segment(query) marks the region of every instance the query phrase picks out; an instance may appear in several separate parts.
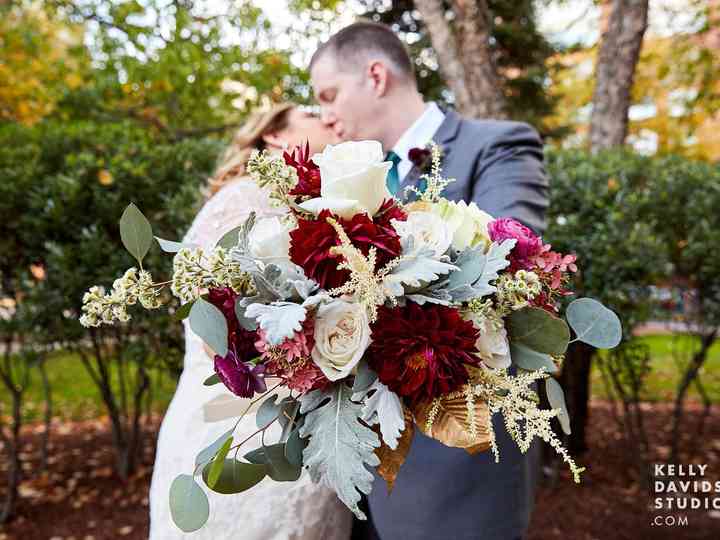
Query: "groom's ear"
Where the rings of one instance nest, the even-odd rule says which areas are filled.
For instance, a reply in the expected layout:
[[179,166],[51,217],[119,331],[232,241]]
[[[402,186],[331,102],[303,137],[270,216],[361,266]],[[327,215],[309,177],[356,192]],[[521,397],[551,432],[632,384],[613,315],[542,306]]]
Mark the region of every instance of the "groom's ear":
[[288,144],[286,140],[282,138],[278,132],[270,132],[262,135],[262,139],[267,146],[283,149],[288,147]]
[[377,97],[382,97],[388,92],[388,81],[390,73],[386,64],[379,60],[373,60],[369,62],[367,69],[367,75],[373,91]]

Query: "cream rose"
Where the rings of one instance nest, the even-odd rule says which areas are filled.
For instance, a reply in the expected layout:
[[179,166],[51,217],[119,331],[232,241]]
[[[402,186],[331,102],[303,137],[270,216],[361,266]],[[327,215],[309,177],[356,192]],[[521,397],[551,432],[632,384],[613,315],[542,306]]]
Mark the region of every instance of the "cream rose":
[[480,323],[474,320],[475,327],[480,331],[478,339],[476,341],[476,346],[479,352],[478,355],[486,366],[493,369],[505,369],[511,366],[511,361],[510,348],[506,330],[504,325],[496,326],[492,320],[485,319]]
[[482,244],[487,247],[491,242],[488,231],[488,224],[495,219],[487,213],[479,209],[474,202],[467,204],[463,201],[457,202],[443,200],[432,206],[432,212],[440,216],[449,226],[453,234],[452,245],[456,250],[462,250]]
[[254,225],[248,236],[249,251],[253,257],[261,260],[267,264],[275,264],[282,265],[289,264],[290,235],[288,227],[283,223],[279,217],[271,217],[258,220]]
[[435,257],[439,257],[445,254],[453,239],[453,234],[447,223],[439,216],[433,213],[424,211],[417,211],[408,213],[407,220],[403,221],[399,220],[392,220],[393,227],[401,238],[413,237],[414,247],[426,246],[433,250]]
[[318,309],[315,321],[314,338],[315,343],[312,353],[312,358],[328,379],[334,381],[347,377],[362,357],[370,343],[370,329],[368,317],[364,308],[357,304],[336,299],[329,303],[321,305]]
[[313,161],[319,166],[321,175],[321,196],[302,203],[301,207],[316,214],[325,208],[342,217],[348,219],[357,213],[365,212],[372,216],[378,211],[384,200],[392,196],[387,189],[386,177],[393,163],[383,161],[382,145],[377,141],[350,141],[336,145],[328,145],[322,154],[313,155]]

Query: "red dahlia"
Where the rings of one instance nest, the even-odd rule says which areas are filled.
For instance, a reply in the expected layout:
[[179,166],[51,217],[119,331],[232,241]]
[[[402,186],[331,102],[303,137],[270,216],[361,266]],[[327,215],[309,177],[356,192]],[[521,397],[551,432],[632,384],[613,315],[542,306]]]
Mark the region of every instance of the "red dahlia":
[[377,223],[363,213],[357,214],[349,221],[334,215],[328,210],[323,210],[316,219],[299,219],[297,228],[290,232],[290,260],[302,268],[307,276],[317,281],[322,288],[331,289],[343,285],[349,277],[349,271],[336,269],[342,258],[329,253],[333,246],[340,245],[340,241],[334,228],[327,221],[327,217],[332,217],[338,221],[348,235],[352,243],[366,255],[373,246],[377,249],[376,269],[381,268],[391,260],[399,256],[401,249],[399,237],[392,227],[381,220]]
[[412,404],[423,401],[427,401],[458,389],[469,380],[466,365],[476,365],[480,362],[475,345],[479,332],[470,321],[463,320],[456,309],[432,304],[419,305],[409,301],[405,307],[388,308],[383,306],[378,310],[378,318],[372,329],[372,343],[368,349],[369,365],[376,371],[381,382],[398,394],[409,399]]
[[293,149],[292,153],[284,152],[283,156],[286,164],[293,167],[297,171],[298,179],[297,185],[290,191],[290,195],[312,198],[320,197],[321,179],[319,167],[310,159],[309,150],[309,144],[307,141],[305,147],[299,146]]

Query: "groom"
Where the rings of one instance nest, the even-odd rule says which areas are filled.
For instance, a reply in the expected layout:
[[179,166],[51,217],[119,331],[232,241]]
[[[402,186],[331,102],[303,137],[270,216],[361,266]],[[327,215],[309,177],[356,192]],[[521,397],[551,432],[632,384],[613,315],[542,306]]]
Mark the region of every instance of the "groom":
[[[369,22],[357,22],[336,33],[315,52],[310,63],[312,85],[322,111],[322,120],[343,140],[379,139],[394,164],[388,176],[388,188],[400,198],[407,186],[418,186],[423,167],[416,158],[424,153],[418,150],[433,140],[442,147],[442,175],[457,179],[447,187],[443,195],[450,200],[473,202],[495,217],[514,217],[540,234],[544,231],[548,184],[544,173],[542,144],[536,132],[525,123],[466,119],[451,110],[442,111],[434,102],[426,103],[418,91],[411,61],[401,41],[387,26]],[[410,452],[398,475],[393,492],[389,494],[383,480],[377,477],[368,500],[370,523],[357,525],[353,535],[368,540],[515,540],[525,535],[533,502],[538,449],[534,444],[528,455],[521,455],[496,414],[494,423],[501,459],[496,464],[490,451],[471,456],[461,449],[450,448],[416,431]]]

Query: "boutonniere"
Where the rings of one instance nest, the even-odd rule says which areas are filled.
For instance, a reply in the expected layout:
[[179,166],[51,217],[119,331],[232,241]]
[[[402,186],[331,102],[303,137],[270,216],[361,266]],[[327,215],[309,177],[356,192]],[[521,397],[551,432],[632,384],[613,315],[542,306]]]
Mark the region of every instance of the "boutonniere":
[[430,168],[432,160],[431,151],[427,144],[425,147],[415,147],[410,149],[408,153],[408,158],[418,170],[422,173],[428,172]]

